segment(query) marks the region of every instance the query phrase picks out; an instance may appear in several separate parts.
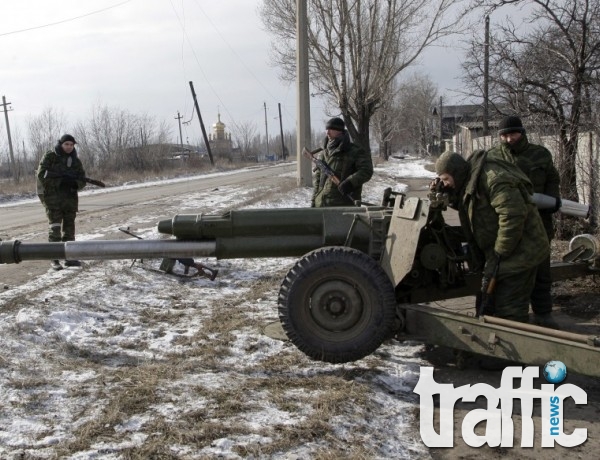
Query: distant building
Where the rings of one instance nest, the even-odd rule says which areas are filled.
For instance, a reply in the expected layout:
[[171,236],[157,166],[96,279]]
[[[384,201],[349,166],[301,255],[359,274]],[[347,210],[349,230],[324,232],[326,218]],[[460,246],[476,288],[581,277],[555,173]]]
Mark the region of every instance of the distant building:
[[497,132],[500,120],[498,119],[488,121],[488,134],[484,136],[483,121],[472,121],[459,123],[455,134],[453,138],[453,143],[454,151],[459,152],[464,156],[468,156],[476,150],[483,149],[489,149],[499,141]]
[[443,139],[449,139],[457,133],[458,126],[470,122],[482,122],[484,114],[482,105],[446,105],[442,107],[442,133]]
[[495,134],[501,117],[497,115],[490,115],[495,118],[488,120],[488,135],[484,137],[483,132],[484,109],[482,105],[473,104],[475,105],[453,105],[443,106],[441,120],[442,126],[441,130],[442,136],[442,141],[445,145],[444,151],[448,150],[458,152],[465,156],[470,155],[475,149],[486,149],[491,147],[496,141],[497,137]]
[[221,121],[219,112],[217,122],[212,125],[213,131],[209,136],[209,142],[212,154],[215,159],[221,158],[222,159],[227,159],[230,161],[234,160],[233,155],[233,150],[231,134],[226,132],[226,125]]
[[441,105],[434,107],[432,111],[431,142],[427,147],[427,151],[431,154],[438,154],[445,151],[451,150],[456,151],[460,150],[460,146],[456,146],[456,137],[464,123],[479,122],[483,121],[483,107],[477,104],[465,105]]

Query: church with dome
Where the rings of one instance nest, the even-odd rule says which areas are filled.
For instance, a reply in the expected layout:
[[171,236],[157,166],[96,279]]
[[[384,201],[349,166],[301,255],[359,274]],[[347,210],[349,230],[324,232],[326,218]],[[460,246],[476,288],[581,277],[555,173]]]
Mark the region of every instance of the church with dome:
[[221,120],[219,112],[218,115],[218,121],[212,125],[213,132],[209,134],[209,142],[212,154],[215,159],[227,159],[231,161],[234,160],[233,155],[234,150],[232,143],[231,133],[226,132],[226,125]]

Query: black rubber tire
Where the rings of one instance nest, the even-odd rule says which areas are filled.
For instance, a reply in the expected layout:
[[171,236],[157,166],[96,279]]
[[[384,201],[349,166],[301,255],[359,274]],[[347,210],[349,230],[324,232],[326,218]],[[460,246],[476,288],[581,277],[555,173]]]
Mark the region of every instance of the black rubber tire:
[[324,247],[311,252],[302,257],[287,274],[280,288],[278,303],[279,318],[288,337],[302,352],[314,359],[331,363],[341,363],[358,360],[370,354],[378,348],[382,342],[391,336],[395,326],[396,304],[393,286],[389,278],[378,263],[363,252],[348,247]]

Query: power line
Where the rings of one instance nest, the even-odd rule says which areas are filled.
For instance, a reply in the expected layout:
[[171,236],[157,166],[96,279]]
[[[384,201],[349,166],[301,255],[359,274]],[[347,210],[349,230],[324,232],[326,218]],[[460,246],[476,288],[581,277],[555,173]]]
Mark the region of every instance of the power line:
[[278,100],[271,92],[263,83],[261,79],[256,76],[252,70],[232,46],[227,39],[216,25],[211,19],[197,0],[194,0],[198,7],[202,13],[206,18],[220,37],[222,42],[226,44],[239,61],[248,72],[256,81],[270,97],[274,101]]
[[[200,62],[192,41],[187,32],[184,19],[179,15],[174,5],[172,0],[170,0],[171,6],[178,21],[183,35],[189,46],[200,71],[204,77],[204,81],[219,102],[223,106],[224,110],[235,126],[237,117],[233,116],[226,105],[209,80]],[[197,0],[194,0],[200,11],[218,35],[223,43],[228,47],[242,65],[263,89],[272,100],[276,101],[277,99],[246,63],[227,40],[220,30]],[[287,112],[286,106],[284,109]],[[184,124],[189,123],[184,121]]]
[[177,12],[174,5],[172,1],[170,1],[172,8],[182,30],[182,33],[189,45],[195,60],[202,75],[203,75],[205,82],[210,89],[214,95],[223,106],[226,112],[231,119],[234,120],[233,116],[231,114],[227,108],[226,104],[222,101],[220,97],[210,82],[201,64],[195,49],[192,41],[189,36],[185,27],[184,23]]
[[98,10],[78,16],[71,18],[55,22],[42,25],[14,31],[3,33],[0,34],[0,37],[3,36],[15,34],[30,31],[53,26],[69,22],[103,12],[123,5],[132,1],[133,0],[126,0],[122,2],[99,10]]

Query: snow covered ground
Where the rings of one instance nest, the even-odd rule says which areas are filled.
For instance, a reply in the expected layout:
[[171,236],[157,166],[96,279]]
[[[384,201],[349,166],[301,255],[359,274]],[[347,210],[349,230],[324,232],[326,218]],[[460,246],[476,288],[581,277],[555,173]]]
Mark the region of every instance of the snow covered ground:
[[[157,271],[161,260],[127,261],[90,261],[81,269],[49,271],[25,284],[0,292],[0,458],[28,458],[113,459],[128,458],[275,458],[279,459],[334,458],[430,458],[418,434],[418,398],[411,392],[419,376],[419,344],[384,344],[376,353],[359,361],[338,366],[310,360],[288,342],[271,339],[262,332],[265,325],[277,321],[277,297],[279,283],[296,260],[287,258],[263,259],[203,260],[220,270],[217,279],[172,277]],[[424,168],[425,160],[393,159],[377,168],[365,191],[364,200],[379,204],[384,188],[395,184],[395,191],[404,191],[398,177],[422,177],[425,185],[434,175]],[[236,208],[252,188],[222,187],[211,202],[189,194],[177,213],[197,212],[201,205],[215,211]],[[257,208],[302,207],[309,201],[310,189],[302,188],[251,204]],[[159,238],[155,228],[134,228],[143,238]],[[92,235],[77,235],[80,240],[99,238],[102,228]]]

